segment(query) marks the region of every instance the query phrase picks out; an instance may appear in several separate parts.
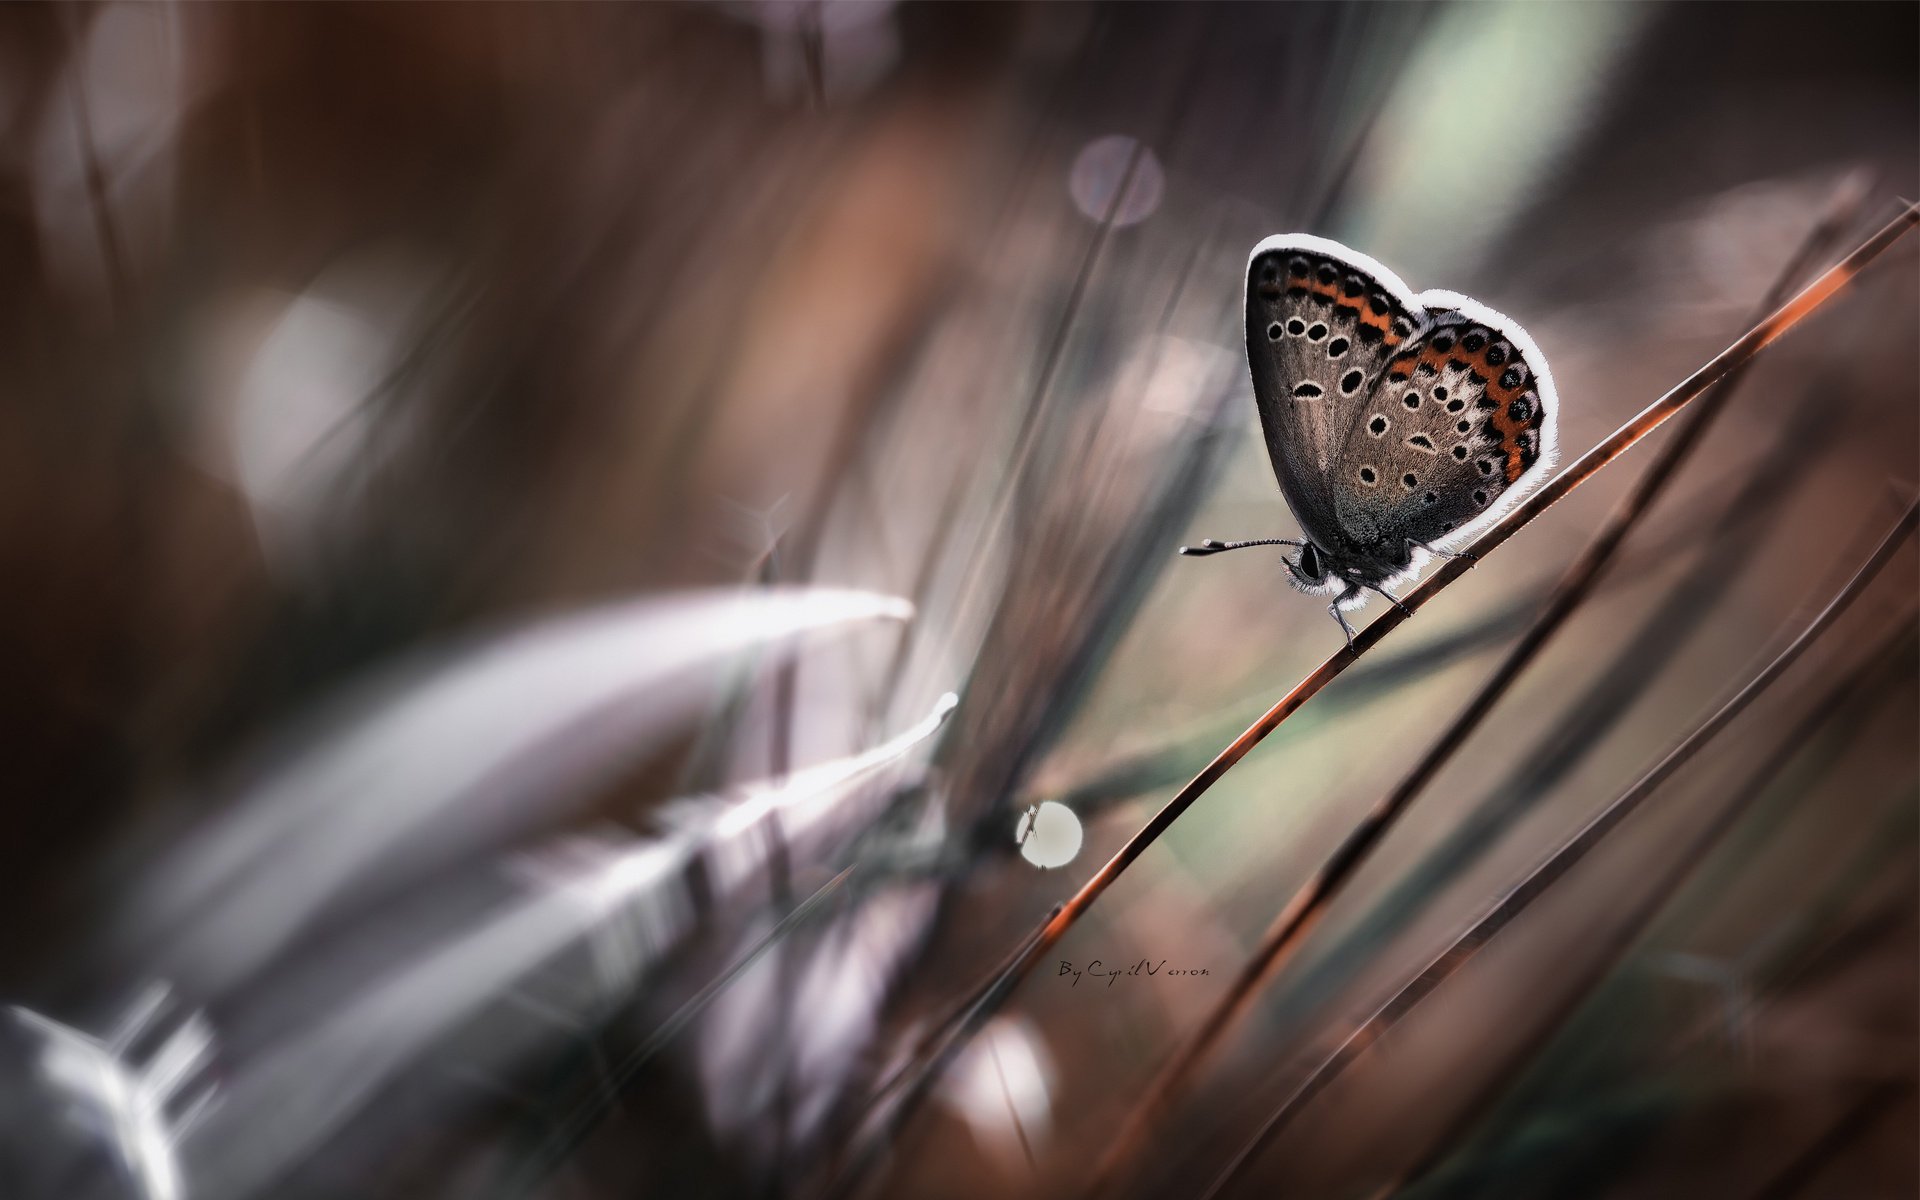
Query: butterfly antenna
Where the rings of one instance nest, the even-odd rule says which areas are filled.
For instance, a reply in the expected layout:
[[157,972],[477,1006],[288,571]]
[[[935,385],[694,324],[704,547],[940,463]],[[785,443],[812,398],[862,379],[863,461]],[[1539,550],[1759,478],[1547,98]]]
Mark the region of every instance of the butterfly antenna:
[[1237,549],[1272,545],[1305,546],[1304,542],[1296,539],[1272,538],[1225,542],[1210,538],[1202,541],[1199,546],[1182,546],[1179,550],[1180,554],[1188,556],[1204,556]]

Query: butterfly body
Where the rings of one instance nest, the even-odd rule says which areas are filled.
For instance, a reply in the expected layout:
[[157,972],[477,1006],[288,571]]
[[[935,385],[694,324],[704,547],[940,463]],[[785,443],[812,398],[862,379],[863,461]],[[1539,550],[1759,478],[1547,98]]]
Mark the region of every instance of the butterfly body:
[[1283,496],[1301,526],[1303,538],[1228,544],[1211,541],[1188,553],[1211,553],[1250,544],[1294,544],[1298,552],[1283,560],[1295,584],[1311,592],[1338,592],[1330,611],[1352,637],[1340,609],[1358,604],[1418,570],[1429,553],[1469,538],[1543,479],[1553,460],[1558,403],[1544,357],[1518,324],[1464,296],[1440,290],[1414,294],[1381,264],[1333,241],[1293,233],[1263,240],[1248,258],[1245,303],[1248,356],[1263,435]]

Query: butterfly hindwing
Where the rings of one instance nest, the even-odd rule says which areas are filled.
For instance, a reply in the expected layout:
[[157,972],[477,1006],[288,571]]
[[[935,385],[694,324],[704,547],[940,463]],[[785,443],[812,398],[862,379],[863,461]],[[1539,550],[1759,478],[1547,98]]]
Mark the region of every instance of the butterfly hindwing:
[[1422,330],[1395,350],[1334,460],[1344,477],[1333,490],[1337,521],[1352,545],[1378,545],[1385,558],[1407,541],[1428,545],[1458,540],[1487,523],[1528,490],[1551,468],[1557,400],[1540,351],[1516,324],[1464,297],[1444,292],[1426,292],[1416,299],[1427,315]]
[[1396,352],[1426,329],[1427,320],[1403,283],[1382,266],[1335,243],[1304,235],[1285,235],[1264,240],[1250,256],[1246,292],[1246,335],[1256,399],[1266,444],[1284,495],[1309,537],[1328,545],[1337,521],[1336,462],[1358,415]]

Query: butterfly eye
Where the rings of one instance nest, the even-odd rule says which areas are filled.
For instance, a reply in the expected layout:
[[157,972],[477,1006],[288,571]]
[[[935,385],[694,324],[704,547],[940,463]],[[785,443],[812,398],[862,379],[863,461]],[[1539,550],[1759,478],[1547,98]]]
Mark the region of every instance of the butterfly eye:
[[1456,398],[1446,404],[1447,411],[1456,413],[1464,409],[1465,403],[1462,399]]
[[1282,327],[1278,322],[1268,325],[1267,334],[1270,340],[1277,341],[1282,335]]
[[1346,374],[1339,383],[1343,393],[1350,394],[1357,390],[1360,386],[1364,377],[1362,372],[1355,370]]
[[1501,365],[1507,360],[1509,352],[1507,347],[1502,344],[1495,344],[1488,349],[1485,358],[1488,363],[1495,366]]
[[1317,322],[1306,330],[1306,336],[1310,341],[1317,342],[1326,337],[1328,330],[1326,325]]
[[1448,389],[1443,385],[1432,388],[1432,395],[1436,401],[1446,401],[1448,394]]
[[1289,262],[1288,269],[1290,276],[1297,278],[1305,278],[1309,272],[1309,264],[1303,259],[1296,258]]
[[1411,473],[1403,475],[1402,482],[1409,490],[1414,489],[1418,483],[1417,477]]
[[1351,345],[1347,338],[1337,337],[1328,343],[1327,349],[1329,357],[1337,358],[1345,353]]
[[1407,439],[1408,445],[1430,453],[1434,452],[1434,446],[1431,440],[1424,434],[1416,434]]
[[1488,500],[1488,494],[1483,490],[1476,490],[1473,494],[1474,501],[1480,505],[1485,505]]
[[1316,276],[1319,282],[1324,285],[1332,284],[1337,276],[1336,270],[1329,264],[1322,264],[1317,271]]
[[1508,369],[1500,378],[1500,387],[1508,389],[1518,387],[1524,379],[1524,374],[1519,367],[1515,366]]
[[1513,400],[1508,407],[1508,416],[1514,421],[1522,423],[1530,421],[1534,414],[1532,399],[1528,396],[1522,396]]
[[1464,444],[1459,444],[1453,447],[1452,452],[1453,457],[1457,460],[1464,461],[1468,456],[1468,449]]
[[1369,431],[1375,436],[1381,436],[1389,429],[1389,423],[1384,416],[1376,414],[1372,418],[1368,426]]
[[1450,352],[1456,341],[1451,334],[1443,334],[1433,339],[1431,345],[1434,350],[1442,354]]
[[1405,407],[1416,410],[1421,402],[1417,393],[1410,391],[1404,395],[1403,400]]
[[1295,318],[1288,321],[1286,328],[1287,332],[1292,335],[1297,336],[1305,332],[1305,325],[1299,318]]
[[1374,485],[1377,481],[1377,475],[1372,467],[1364,466],[1359,469],[1358,475],[1362,482],[1369,485]]
[[1437,502],[1438,498],[1436,493],[1429,491],[1423,496],[1422,503],[1425,505],[1431,505]]
[[1475,330],[1462,339],[1461,345],[1463,349],[1470,353],[1476,353],[1486,345],[1486,337],[1481,331]]
[[1322,395],[1322,389],[1317,385],[1310,382],[1302,382],[1296,386],[1292,394],[1298,398],[1316,398]]
[[1482,475],[1491,475],[1494,468],[1494,464],[1491,460],[1483,459],[1477,462],[1477,467]]

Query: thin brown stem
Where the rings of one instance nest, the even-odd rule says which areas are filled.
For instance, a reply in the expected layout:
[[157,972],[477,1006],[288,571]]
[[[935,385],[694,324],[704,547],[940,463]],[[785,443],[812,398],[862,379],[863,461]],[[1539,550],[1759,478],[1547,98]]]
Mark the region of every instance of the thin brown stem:
[[1785,334],[1839,292],[1861,270],[1920,222],[1920,206],[1911,206],[1840,262],[1826,271],[1800,293],[1568,467],[1477,539],[1463,556],[1446,560],[1439,570],[1403,597],[1402,607],[1389,606],[1354,639],[1306,677],[1228,745],[1139,829],[1031,938],[1025,950],[938,1045],[904,1090],[894,1112],[858,1136],[847,1167],[828,1187],[837,1192],[878,1155],[963,1046],[1114,881],[1226,772],[1312,697],[1465,572],[1748,359]]
[[[1290,1093],[1222,1170],[1205,1196],[1209,1200],[1225,1191],[1307,1104],[1328,1086],[1369,1047],[1379,1041],[1429,995],[1457,973],[1549,886],[1561,878],[1629,814],[1635,792],[1631,791],[1605,809],[1505,894],[1462,935],[1447,944],[1415,977],[1348,1030],[1329,1054]],[[1802,720],[1744,780],[1729,792],[1731,809],[1742,810],[1799,754],[1824,725],[1846,711],[1846,703],[1887,672],[1889,661],[1905,662],[1904,650],[1912,648],[1911,622],[1904,622],[1808,708]]]
[[[1423,1154],[1373,1197],[1383,1200],[1424,1177],[1445,1158],[1478,1119],[1483,1108],[1505,1091],[1515,1070],[1535,1056],[1585,998],[1588,989],[1603,976],[1744,809],[1743,797],[1734,797],[1673,859],[1670,867],[1614,927],[1597,940],[1597,948],[1563,984],[1562,998],[1505,1059],[1505,1064],[1480,1085]],[[1807,628],[1746,685],[1621,796],[1588,823],[1564,850],[1527,877],[1511,896],[1524,893],[1527,902],[1564,875],[1566,871],[1680,769],[1786,671],[1850,606],[1911,536],[1920,517],[1920,502],[1910,504],[1870,557]],[[1500,920],[1502,927],[1525,905],[1523,901]]]
[[[1323,864],[1284,905],[1229,988],[1141,1094],[1095,1173],[1090,1194],[1098,1194],[1136,1152],[1156,1119],[1220,1039],[1244,1016],[1263,985],[1290,959],[1401,816],[1466,742],[1513,684],[1588,597],[1626,537],[1665,488],[1736,390],[1751,358],[1734,369],[1699,401],[1556,585],[1541,612],[1475,694],[1396,787],[1366,813]],[[1850,180],[1791,257],[1759,306],[1755,322],[1776,310],[1857,208],[1862,196],[1860,185]]]

